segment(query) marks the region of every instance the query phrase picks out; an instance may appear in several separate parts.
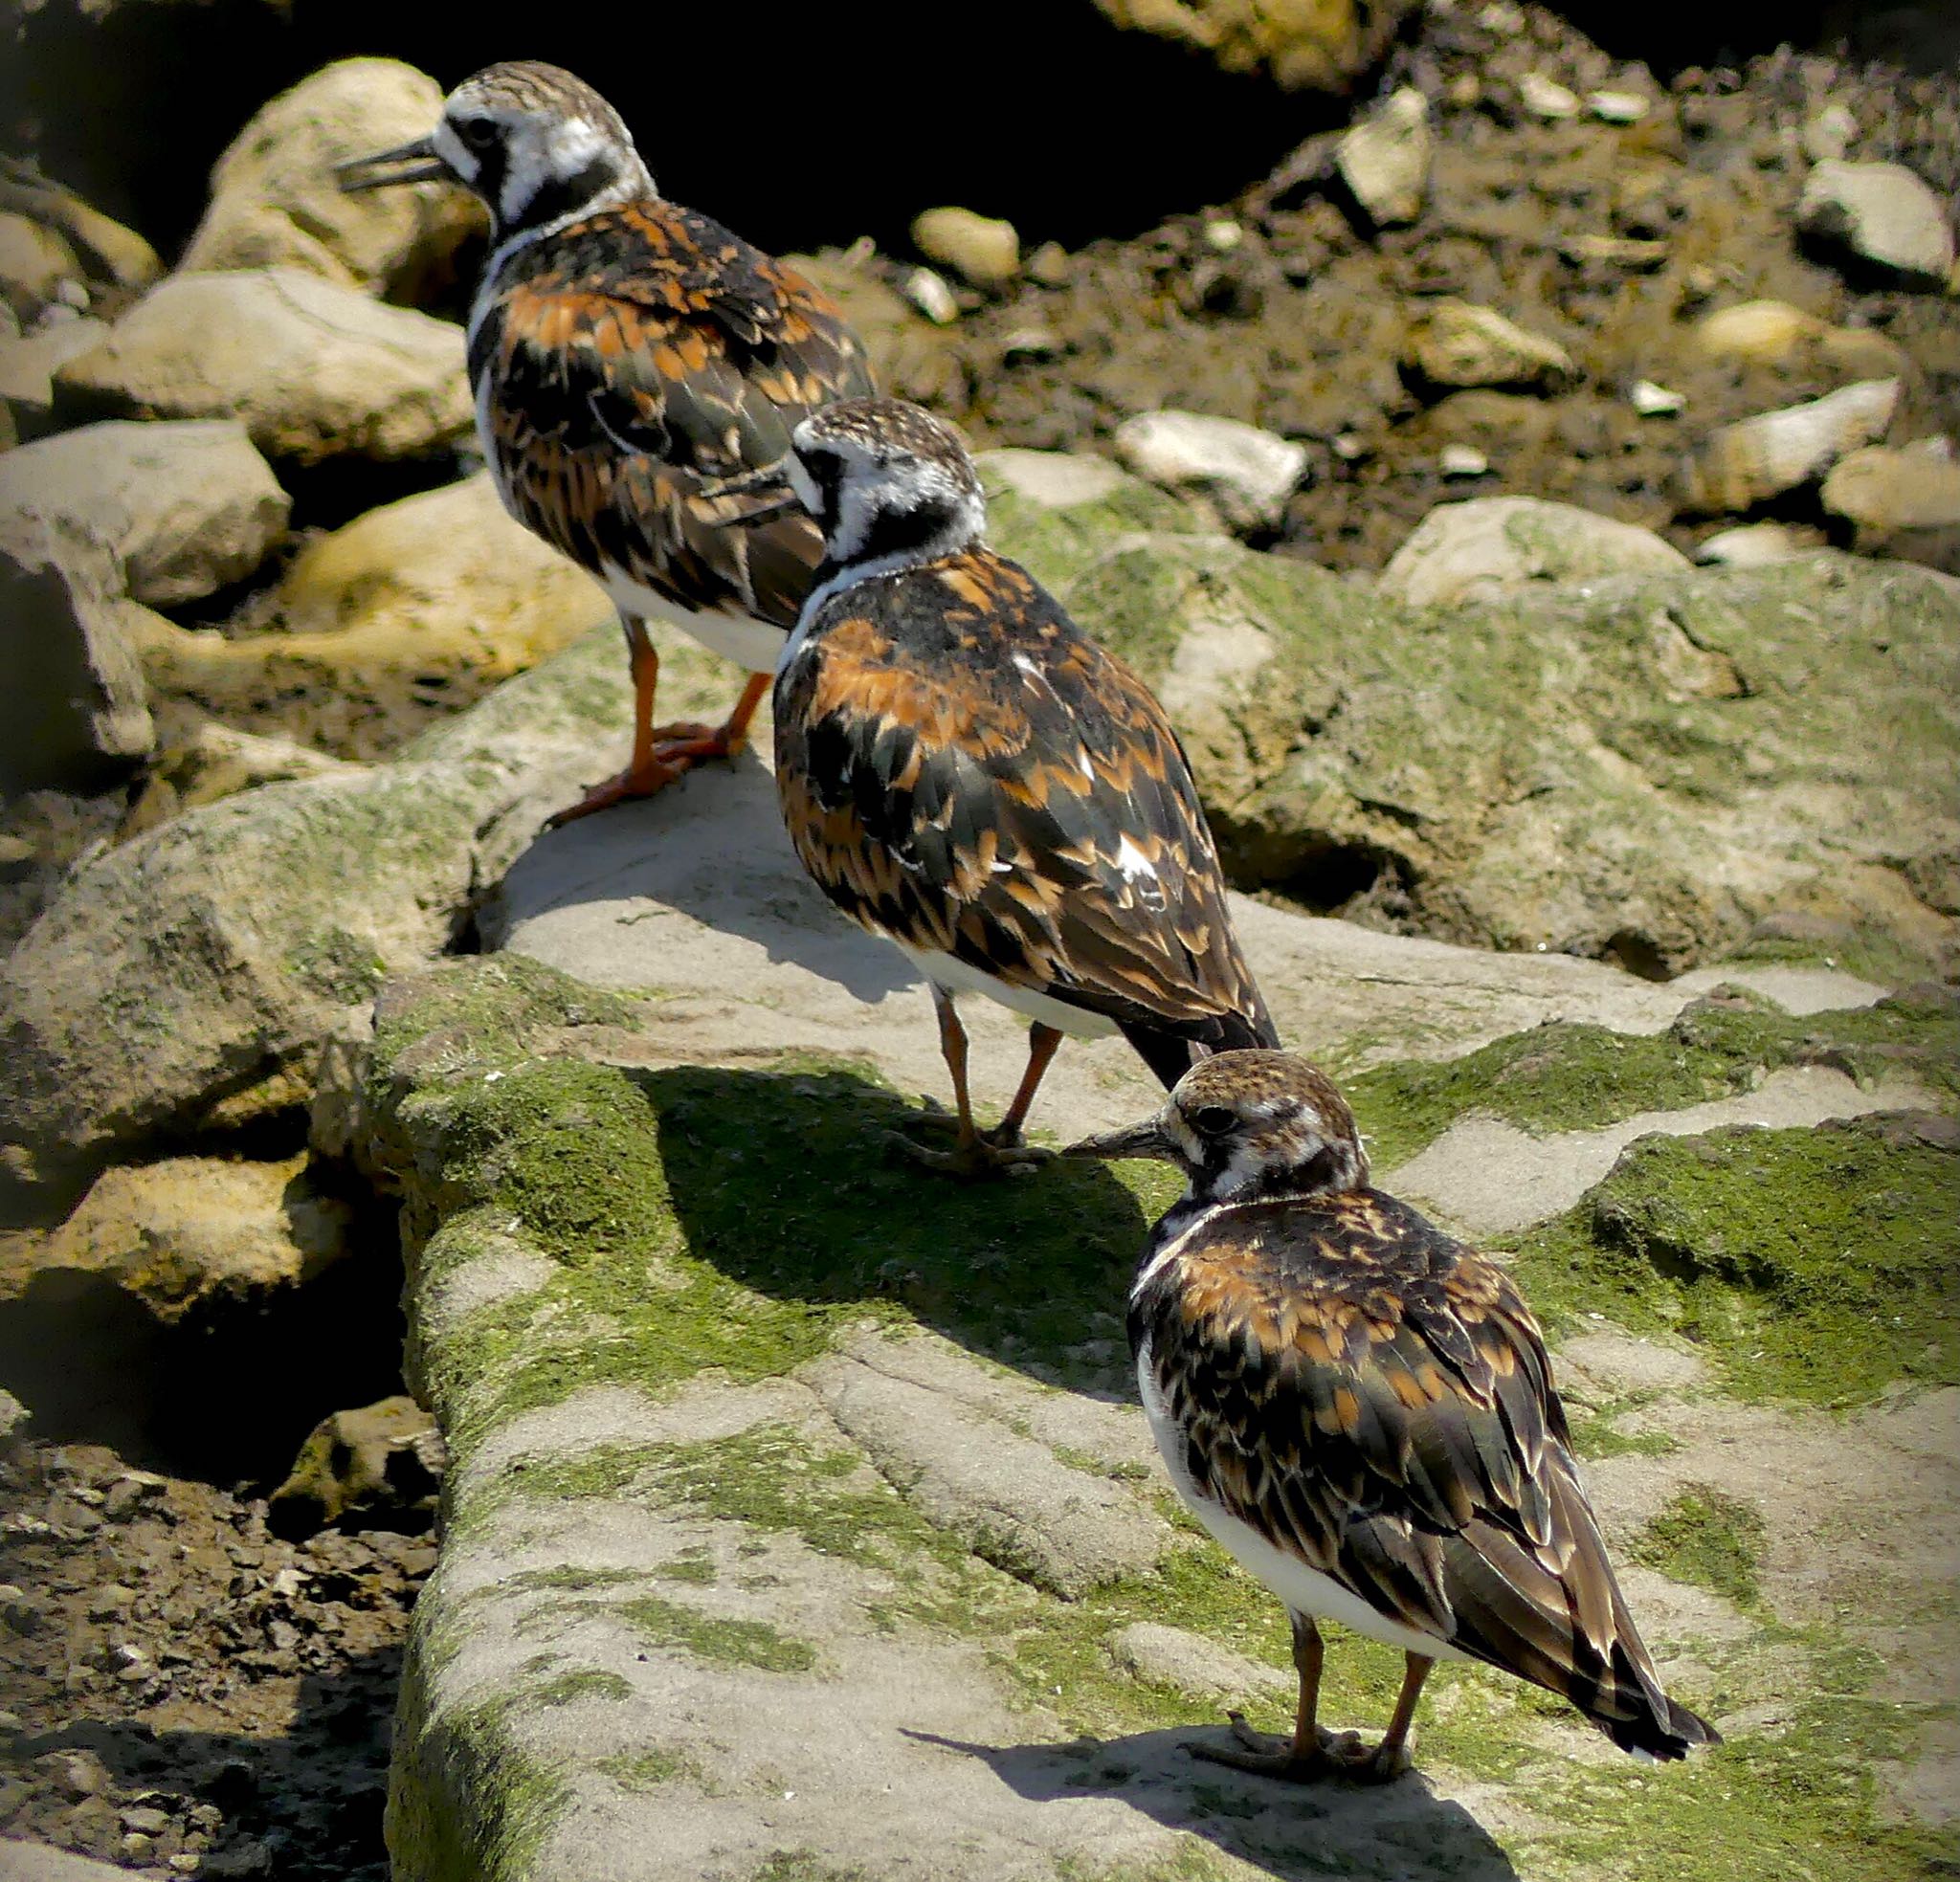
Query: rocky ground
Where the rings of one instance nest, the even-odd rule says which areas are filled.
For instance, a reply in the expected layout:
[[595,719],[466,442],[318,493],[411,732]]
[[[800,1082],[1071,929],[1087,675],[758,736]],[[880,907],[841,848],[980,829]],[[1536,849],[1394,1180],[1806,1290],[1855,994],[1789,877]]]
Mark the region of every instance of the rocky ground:
[[[944,1078],[923,990],[816,899],[780,836],[763,750],[664,799],[539,835],[624,740],[624,675],[599,591],[502,519],[473,457],[456,299],[481,240],[469,205],[441,190],[340,198],[329,165],[425,129],[440,87],[395,60],[345,59],[259,108],[184,215],[0,90],[30,161],[0,168],[0,596],[18,650],[0,731],[0,1874],[46,1845],[152,1875],[844,1878],[1923,1876],[1952,1872],[1954,1779],[1960,892],[1960,339],[1951,206],[1960,184],[1960,90],[1936,59],[1770,51],[1690,67],[1509,2],[1326,11],[1327,32],[1098,0],[1110,19],[1195,41],[1257,107],[1208,149],[1211,204],[1169,193],[1143,158],[1105,210],[966,196],[1017,222],[865,198],[878,244],[770,228],[847,300],[890,385],[960,419],[982,446],[993,534],[1150,679],[1189,746],[1236,888],[1239,929],[1286,1037],[1343,1079],[1390,1183],[1510,1259],[1548,1323],[1608,1535],[1669,1679],[1730,1741],[1688,1770],[1631,1771],[1554,1706],[1473,1672],[1437,1680],[1414,1778],[1378,1796],[1279,1795],[1184,1756],[1231,1703],[1276,1723],[1287,1703],[1279,1615],[1176,1512],[1151,1461],[1122,1352],[1122,1282],[1163,1186],[1136,1171],[1057,1169],[980,1193],[925,1184],[884,1152],[890,1124]],[[1047,1141],[1137,1116],[1152,1088],[1120,1045],[1067,1050],[1036,1118]],[[29,92],[141,39],[146,12],[24,13]],[[1329,1704],[1370,1725],[1392,1696],[1390,1655],[1341,1640]],[[665,647],[664,709],[710,716],[732,675],[684,645]],[[1012,1087],[1020,1031],[973,1013],[975,1089]],[[1083,10],[1153,111],[1190,91]],[[163,206],[144,237],[49,177]],[[1278,90],[1380,62],[1352,106]],[[361,51],[269,12],[252,44]]]

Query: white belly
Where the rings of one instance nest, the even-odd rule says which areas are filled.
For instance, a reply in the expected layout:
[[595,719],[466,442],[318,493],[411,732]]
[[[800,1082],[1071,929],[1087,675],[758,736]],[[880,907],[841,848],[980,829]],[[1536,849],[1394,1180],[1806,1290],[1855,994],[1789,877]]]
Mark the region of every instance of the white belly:
[[1184,1439],[1157,1387],[1146,1340],[1137,1361],[1138,1383],[1147,1417],[1169,1475],[1182,1499],[1210,1533],[1251,1574],[1264,1584],[1293,1612],[1336,1621],[1355,1632],[1404,1650],[1441,1660],[1462,1660],[1467,1657],[1437,1636],[1409,1627],[1382,1615],[1360,1597],[1292,1554],[1278,1547],[1197,1490],[1186,1467]]
[[609,596],[623,614],[666,621],[678,627],[711,651],[736,662],[752,673],[773,672],[788,636],[786,630],[744,613],[690,609],[634,581],[620,569],[609,566],[601,574]]
[[978,992],[1027,1017],[1070,1035],[1084,1038],[1108,1036],[1119,1030],[1114,1021],[1041,993],[1011,985],[949,955],[896,943],[924,975],[948,993]]

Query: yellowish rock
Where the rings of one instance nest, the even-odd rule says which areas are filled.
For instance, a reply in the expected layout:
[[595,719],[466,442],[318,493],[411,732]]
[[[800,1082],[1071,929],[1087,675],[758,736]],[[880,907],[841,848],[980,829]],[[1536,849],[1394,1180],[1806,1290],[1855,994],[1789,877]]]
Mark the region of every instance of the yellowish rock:
[[1017,278],[1021,270],[1020,240],[1013,224],[956,207],[940,207],[923,211],[910,226],[914,245],[928,259],[950,268],[974,286],[985,289],[1003,287]]
[[68,1221],[49,1238],[11,1245],[0,1266],[0,1298],[16,1297],[42,1275],[64,1271],[111,1283],[167,1324],[219,1303],[242,1304],[309,1280],[346,1252],[347,1206],[317,1194],[302,1175],[303,1156],[264,1163],[185,1157],[109,1170],[97,1181]]
[[282,631],[234,638],[152,623],[144,640],[145,668],[154,686],[232,722],[281,720],[280,728],[343,756],[371,758],[427,719],[434,705],[460,704],[552,653],[608,617],[612,607],[597,583],[506,516],[487,474],[375,509],[313,543],[297,558],[271,597],[271,620]]
[[440,121],[444,94],[434,79],[397,59],[362,57],[332,63],[269,101],[246,124],[213,167],[211,202],[182,261],[184,269],[212,271],[283,266],[391,299],[413,300],[427,277],[445,267],[460,243],[483,223],[481,209],[461,188],[438,182],[346,194],[336,185],[335,165],[421,137]]
[[1376,60],[1411,9],[1411,0],[1259,0],[1256,5],[1244,0],[1095,0],[1100,10],[1118,26],[1149,33],[1204,50],[1227,72],[1262,72],[1286,90],[1343,90]]

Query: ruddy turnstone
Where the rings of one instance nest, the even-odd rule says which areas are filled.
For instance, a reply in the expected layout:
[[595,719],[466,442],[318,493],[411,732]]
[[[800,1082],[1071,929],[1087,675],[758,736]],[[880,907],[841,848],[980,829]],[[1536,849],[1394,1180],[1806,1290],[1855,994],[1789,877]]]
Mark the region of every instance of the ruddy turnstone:
[[[1079,629],[1031,575],[983,545],[984,502],[977,474],[956,432],[914,405],[870,398],[828,404],[796,426],[787,477],[824,531],[825,560],[778,668],[773,698],[778,789],[794,848],[820,887],[855,921],[896,941],[930,981],[957,1107],[955,1146],[924,1160],[967,1174],[1034,1162],[1020,1128],[1060,1036],[1124,1033],[1168,1087],[1204,1052],[1278,1043],[1270,1018],[1232,931],[1220,867],[1188,764],[1162,709],[1135,675]],[[973,1126],[956,994],[983,991],[1034,1021],[1026,1074],[1001,1123],[984,1135]]]
[[[635,688],[632,763],[553,823],[661,788],[697,761],[738,751],[823,553],[809,519],[790,513],[750,530],[728,526],[734,503],[705,495],[704,485],[783,458],[795,421],[824,401],[872,390],[864,351],[837,307],[806,279],[706,217],[662,199],[617,112],[585,82],[552,65],[521,60],[488,66],[456,88],[431,136],[341,167],[349,190],[453,177],[489,206],[494,240],[468,319],[468,363],[482,446],[506,508],[523,523],[599,578],[620,609]],[[733,713],[723,726],[652,724],[658,661],[645,624],[657,615],[752,672]]]
[[[1406,1767],[1408,1733],[1422,1684],[1436,1659],[1481,1660],[1564,1696],[1623,1750],[1665,1760],[1720,1738],[1712,1726],[1666,1696],[1620,1592],[1573,1460],[1568,1428],[1537,1323],[1507,1273],[1369,1183],[1368,1163],[1348,1107],[1325,1076],[1290,1053],[1250,1050],[1195,1065],[1153,1119],[1071,1146],[1070,1155],[1168,1160],[1186,1173],[1188,1191],[1157,1225],[1129,1292],[1128,1327],[1145,1409],[1176,1490],[1212,1535],[1289,1609],[1300,1700],[1292,1738],[1272,1740],[1231,1715],[1236,1743],[1198,1755],[1276,1777],[1385,1780]],[[1407,1672],[1387,1735],[1372,1750],[1316,1725],[1324,1616],[1405,1651]]]

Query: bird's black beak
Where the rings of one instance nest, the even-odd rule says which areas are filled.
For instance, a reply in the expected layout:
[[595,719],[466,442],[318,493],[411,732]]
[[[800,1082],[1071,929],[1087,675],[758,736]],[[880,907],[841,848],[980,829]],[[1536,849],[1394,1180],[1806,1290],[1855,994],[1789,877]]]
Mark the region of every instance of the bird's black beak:
[[1163,1128],[1159,1119],[1154,1117],[1140,1123],[1086,1139],[1065,1148],[1064,1156],[1106,1160],[1144,1159],[1178,1163],[1183,1161],[1178,1147]]
[[424,137],[388,150],[338,164],[334,167],[341,191],[350,193],[380,188],[435,180],[454,180],[454,172],[434,148],[433,137]]
[[719,480],[704,480],[700,494],[710,501],[728,506],[720,510],[716,520],[740,527],[751,527],[802,506],[779,461]]

